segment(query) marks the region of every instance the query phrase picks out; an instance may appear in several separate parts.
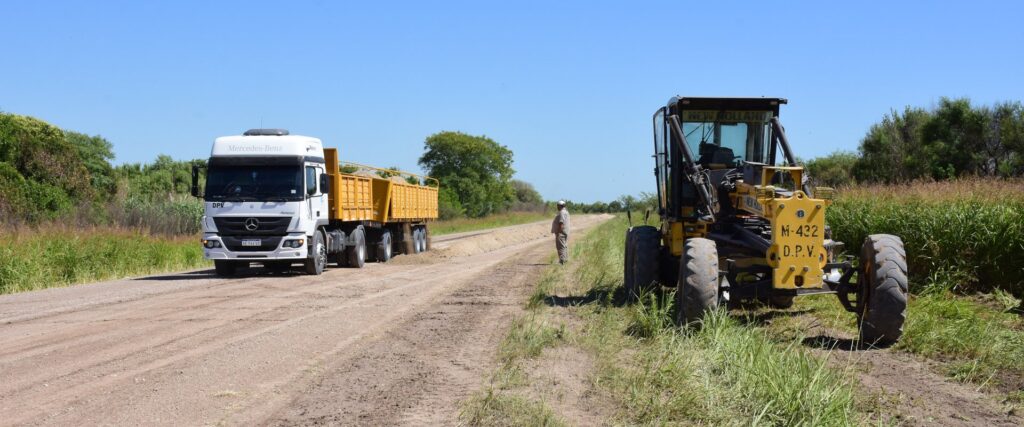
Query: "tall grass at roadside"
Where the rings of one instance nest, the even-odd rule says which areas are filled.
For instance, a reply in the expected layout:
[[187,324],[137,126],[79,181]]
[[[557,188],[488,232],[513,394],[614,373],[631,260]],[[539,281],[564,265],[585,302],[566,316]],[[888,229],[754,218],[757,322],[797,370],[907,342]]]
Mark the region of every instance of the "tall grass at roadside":
[[711,314],[700,328],[678,328],[670,319],[672,295],[643,297],[638,305],[617,306],[614,295],[621,283],[625,220],[619,217],[600,226],[578,243],[574,250],[579,265],[571,286],[584,293],[591,303],[580,308],[587,325],[578,340],[598,357],[599,381],[620,404],[620,418],[627,424],[664,424],[668,423],[794,425],[854,425],[862,420],[854,401],[854,386],[846,372],[837,371],[805,349],[798,340],[779,343],[763,329],[743,324],[723,311]]
[[125,277],[200,267],[208,265],[202,256],[201,248],[195,236],[179,237],[157,236],[135,230],[118,228],[100,227],[86,229],[70,227],[50,227],[43,229],[5,230],[0,236],[0,294],[17,292]]
[[500,227],[523,224],[552,218],[548,214],[541,212],[507,212],[480,218],[462,218],[447,220],[437,221],[430,224],[430,231],[432,235],[439,235],[481,230]]
[[835,238],[847,243],[847,253],[856,254],[867,235],[880,233],[895,234],[903,239],[907,252],[912,292],[921,292],[926,287],[937,286],[962,292],[985,291],[1003,289],[1021,297],[1024,293],[1024,180],[969,179],[956,181],[913,183],[903,185],[855,187],[841,190],[827,214]]
[[928,357],[949,361],[947,368],[950,375],[961,381],[976,383],[991,383],[997,386],[1012,386],[1015,381],[1005,384],[1000,374],[1014,372],[1017,377],[1024,373],[1024,322],[1018,314],[1007,312],[981,302],[939,293],[933,293],[915,299],[910,307],[904,335],[898,347]]

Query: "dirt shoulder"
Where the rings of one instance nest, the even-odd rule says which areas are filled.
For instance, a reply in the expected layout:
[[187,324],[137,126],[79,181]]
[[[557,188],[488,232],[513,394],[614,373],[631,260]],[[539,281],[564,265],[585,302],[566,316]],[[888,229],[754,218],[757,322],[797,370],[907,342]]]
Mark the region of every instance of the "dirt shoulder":
[[[443,245],[415,261],[368,265],[366,269],[331,269],[322,276],[262,275],[221,280],[204,271],[111,282],[0,297],[0,404],[1,424],[190,424],[451,424],[456,418],[457,402],[470,392],[490,366],[488,361],[506,325],[519,307],[553,250],[544,222],[512,228],[514,236],[465,244],[478,249],[445,253]],[[573,223],[581,230],[607,218],[579,216]],[[471,241],[487,234],[458,240]]]

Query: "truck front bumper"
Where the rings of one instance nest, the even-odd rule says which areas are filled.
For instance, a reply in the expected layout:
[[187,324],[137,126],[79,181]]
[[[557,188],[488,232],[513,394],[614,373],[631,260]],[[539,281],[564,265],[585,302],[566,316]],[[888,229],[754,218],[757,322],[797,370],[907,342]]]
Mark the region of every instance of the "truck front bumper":
[[298,239],[306,239],[306,236],[300,234],[296,235],[289,235],[282,238],[276,249],[269,251],[265,251],[229,250],[219,236],[215,234],[206,234],[202,239],[218,242],[218,246],[213,248],[203,247],[203,254],[205,259],[212,260],[227,260],[250,261],[257,262],[263,260],[293,260],[297,262],[305,259],[308,255],[308,245],[304,244],[297,248],[284,247],[284,242],[289,240]]

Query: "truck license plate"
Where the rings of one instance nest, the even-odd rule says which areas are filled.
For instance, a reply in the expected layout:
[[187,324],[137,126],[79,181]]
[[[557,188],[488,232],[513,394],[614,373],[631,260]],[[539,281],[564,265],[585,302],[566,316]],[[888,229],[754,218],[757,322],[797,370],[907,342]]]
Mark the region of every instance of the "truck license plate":
[[243,239],[241,242],[242,246],[249,247],[257,247],[261,246],[261,240],[257,239]]

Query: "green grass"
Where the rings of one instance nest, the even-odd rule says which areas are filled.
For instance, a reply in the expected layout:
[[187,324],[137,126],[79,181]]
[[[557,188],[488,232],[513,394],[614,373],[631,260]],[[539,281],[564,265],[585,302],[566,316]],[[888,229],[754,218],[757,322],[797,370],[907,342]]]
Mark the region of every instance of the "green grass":
[[163,237],[129,230],[109,228],[79,229],[52,229],[14,232],[9,230],[0,233],[0,294],[18,292],[90,282],[209,266],[204,258],[197,237]]
[[[597,227],[572,245],[571,268],[554,267],[542,277],[534,294],[527,301],[528,313],[515,323],[498,351],[503,364],[492,377],[491,384],[468,401],[463,409],[463,421],[523,419],[521,413],[548,414],[549,409],[522,392],[532,382],[545,382],[526,371],[522,360],[544,356],[544,349],[557,345],[574,346],[594,356],[593,384],[610,402],[607,424],[674,425],[706,424],[749,425],[855,425],[865,420],[854,399],[855,389],[847,372],[837,371],[802,346],[798,340],[780,343],[765,329],[748,326],[722,312],[711,315],[702,327],[682,329],[671,323],[671,296],[646,296],[644,304],[618,306],[615,295],[621,283],[624,218],[616,218]],[[576,319],[574,327],[556,326],[565,315]],[[564,303],[551,304],[556,293]]]
[[900,236],[906,247],[912,292],[919,292],[936,285],[948,285],[951,289],[961,293],[1002,289],[1024,298],[1024,241],[1024,181],[991,180],[970,180],[854,188],[840,191],[834,204],[828,209],[827,218],[836,239],[847,243],[847,252],[856,255],[867,234],[885,233]]
[[[847,252],[856,254],[866,234],[887,233],[902,236],[907,251],[911,290],[904,335],[894,348],[937,361],[946,374],[960,381],[1010,390],[1024,378],[1024,320],[1021,316],[1020,298],[1024,295],[1024,198],[1024,181],[971,179],[959,181],[851,188],[843,191],[828,212],[828,219],[837,239],[847,242]],[[801,298],[798,308],[809,307],[826,326],[853,333],[856,329],[855,321],[836,304],[834,298]]]
[[542,350],[553,345],[564,338],[566,333],[564,325],[555,326],[546,318],[534,311],[523,317],[514,320],[509,332],[504,339],[499,350],[500,357],[506,364],[514,362],[519,359],[536,357],[541,354]]
[[[196,214],[191,204],[183,202],[178,205],[168,204],[158,205],[126,204],[133,209],[118,210],[114,222],[126,226],[101,226],[78,228],[55,225],[33,228],[0,228],[0,294],[20,292],[128,277],[206,267],[212,265],[204,259],[197,237],[187,230],[194,230],[189,219]],[[484,229],[531,222],[549,218],[545,213],[516,213],[501,214],[479,219],[465,219],[435,222],[431,227],[433,235]]]
[[460,415],[461,420],[467,425],[478,426],[506,426],[510,427],[527,426],[550,427],[565,425],[546,404],[536,400],[512,394],[496,392],[492,387],[485,391],[473,396],[463,409]]
[[509,212],[489,216],[481,218],[463,218],[438,221],[430,224],[430,231],[432,235],[440,235],[480,230],[529,223],[549,219],[552,217],[546,213],[538,212]]
[[901,349],[928,357],[948,361],[949,374],[962,381],[984,384],[1002,385],[1002,376],[1008,374],[1019,376],[1024,374],[1024,324],[1018,314],[1001,311],[976,301],[954,297],[945,293],[936,293],[915,298],[905,328],[905,335],[898,345]]
[[[939,362],[940,370],[956,380],[1007,391],[1018,385],[1024,374],[1024,321],[1017,310],[1019,301],[1006,294],[967,297],[946,291],[936,291],[910,297],[904,334],[894,349],[918,355]],[[800,298],[795,309],[809,309],[826,327],[853,335],[856,331],[856,319],[841,309],[833,296]],[[773,327],[777,332],[799,327],[778,321]]]
[[780,343],[764,329],[743,324],[723,311],[710,315],[700,327],[679,328],[670,321],[672,295],[645,297],[644,303],[621,307],[614,304],[614,293],[621,282],[625,221],[620,218],[601,225],[574,248],[581,264],[573,279],[577,290],[598,298],[579,311],[588,324],[578,341],[598,356],[599,377],[607,392],[619,402],[618,421],[630,424],[675,424],[849,425],[864,421],[854,401],[855,388],[847,372],[837,371],[803,347],[797,339]]

